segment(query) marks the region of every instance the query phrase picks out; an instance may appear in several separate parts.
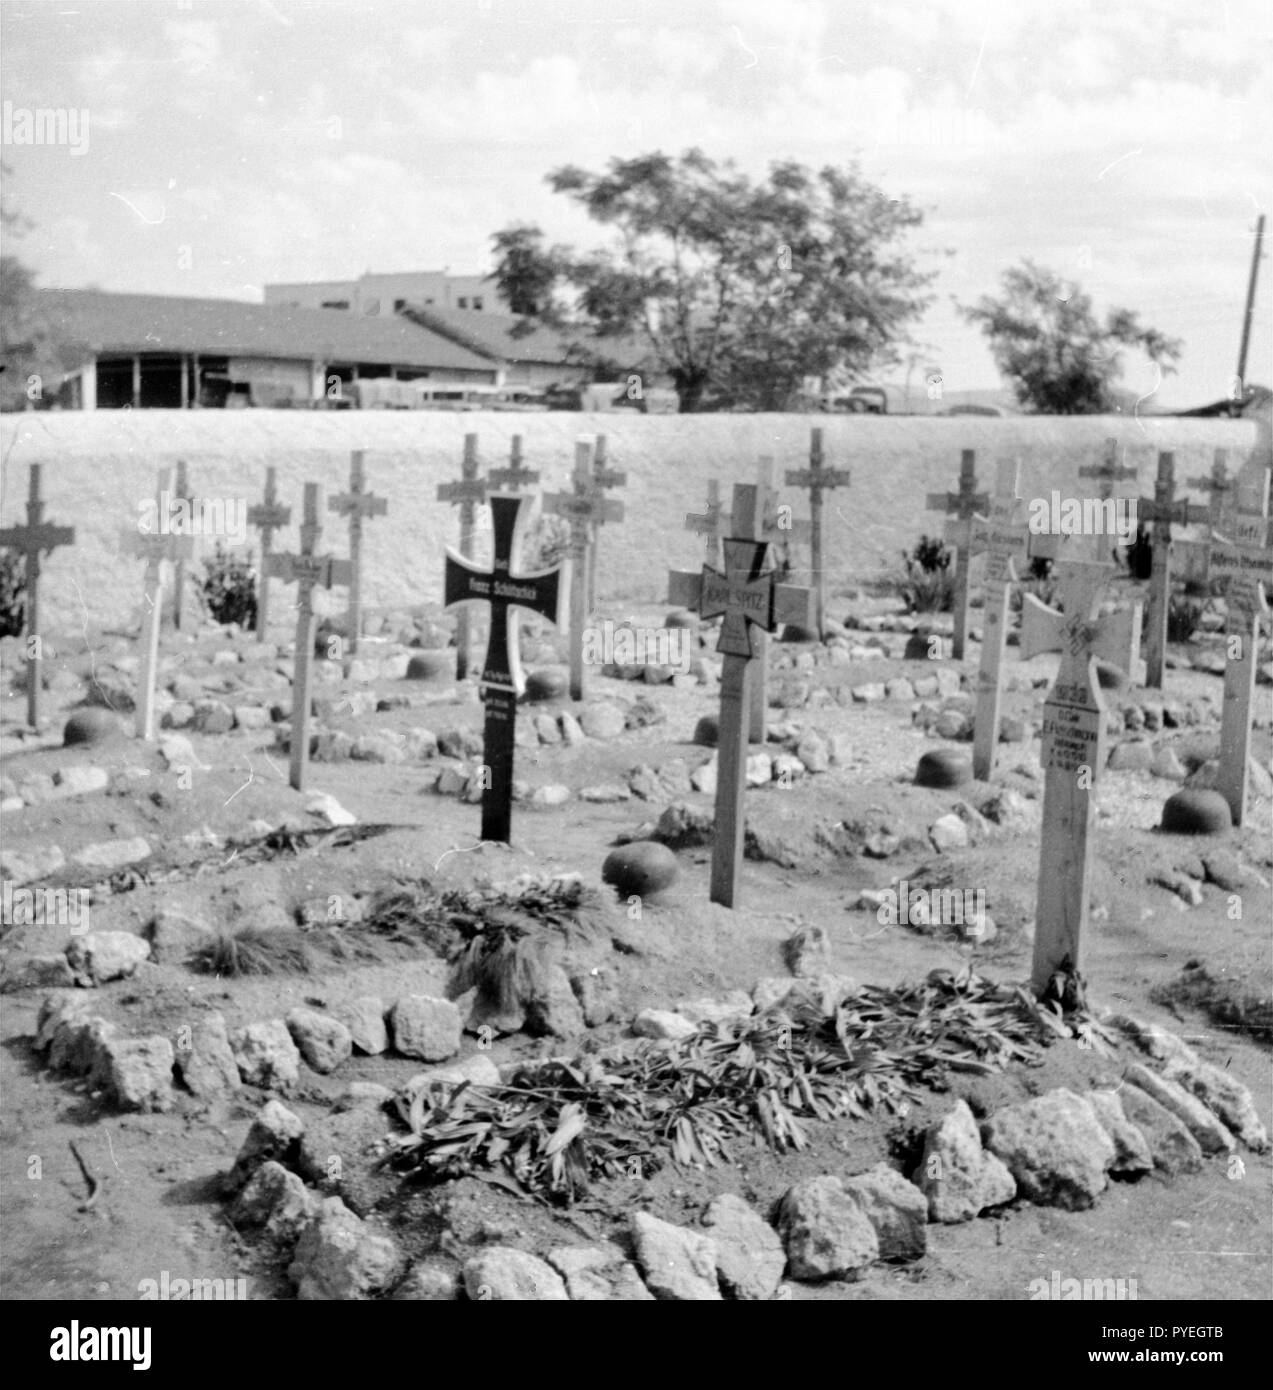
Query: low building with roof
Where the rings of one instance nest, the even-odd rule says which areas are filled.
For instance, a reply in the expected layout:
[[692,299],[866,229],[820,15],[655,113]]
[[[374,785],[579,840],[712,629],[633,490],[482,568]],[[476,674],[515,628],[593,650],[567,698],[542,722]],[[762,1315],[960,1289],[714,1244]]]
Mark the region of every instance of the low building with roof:
[[352,404],[347,387],[359,379],[427,380],[450,384],[498,384],[499,364],[448,337],[401,316],[360,316],[348,312],[222,300],[76,290],[38,290],[38,305],[57,343],[66,375],[55,402],[67,408],[331,407]]

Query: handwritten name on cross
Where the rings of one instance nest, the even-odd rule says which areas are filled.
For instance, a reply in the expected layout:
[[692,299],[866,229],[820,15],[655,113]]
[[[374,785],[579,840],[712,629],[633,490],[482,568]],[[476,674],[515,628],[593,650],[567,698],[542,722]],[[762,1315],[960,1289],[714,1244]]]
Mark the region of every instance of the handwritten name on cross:
[[483,570],[462,553],[447,548],[444,591],[446,607],[482,602],[490,606],[489,638],[480,681],[484,712],[484,758],[486,775],[483,786],[481,839],[506,843],[510,842],[516,699],[524,687],[517,626],[510,623],[510,608],[526,609],[559,624],[562,591],[560,567],[524,574],[517,568],[525,513],[534,499],[522,494],[495,494],[489,498],[494,534],[492,569]]
[[263,504],[255,504],[248,509],[247,522],[261,533],[261,556],[259,592],[255,628],[257,640],[264,641],[267,630],[270,583],[268,575],[268,558],[272,551],[274,531],[290,525],[292,513],[291,507],[280,503],[277,496],[277,467],[268,466],[266,476],[266,484]]
[[957,491],[926,494],[925,506],[927,510],[941,512],[949,517],[944,534],[945,542],[956,549],[956,569],[954,579],[954,597],[952,657],[961,661],[965,655],[970,603],[969,568],[973,519],[976,514],[988,512],[991,504],[989,494],[976,492],[975,450],[962,450]]
[[1210,513],[1208,508],[1175,496],[1174,454],[1165,451],[1159,453],[1154,498],[1139,500],[1139,518],[1151,522],[1151,565],[1146,652],[1146,686],[1161,689],[1163,684],[1172,575],[1172,525],[1187,526],[1207,522]]
[[328,502],[329,511],[349,517],[349,541],[351,576],[349,583],[348,632],[349,652],[357,652],[361,628],[362,525],[364,517],[369,519],[387,514],[387,501],[366,490],[363,451],[353,451],[351,458],[350,491],[332,496]]
[[1246,814],[1252,719],[1260,623],[1269,613],[1269,595],[1273,593],[1273,525],[1269,518],[1269,474],[1262,468],[1249,470],[1239,477],[1235,506],[1225,522],[1225,534],[1213,536],[1210,545],[1210,572],[1213,580],[1221,581],[1228,611],[1226,626],[1226,654],[1219,765],[1216,788],[1229,804],[1234,825],[1242,825]]
[[541,480],[541,472],[524,467],[522,451],[522,436],[518,434],[512,437],[509,463],[506,467],[490,469],[487,475],[487,481],[490,489],[526,492]]
[[811,563],[815,600],[815,630],[820,638],[824,635],[826,586],[823,562],[823,492],[850,486],[851,476],[849,470],[828,468],[824,462],[822,431],[819,427],[811,431],[811,446],[809,466],[803,469],[790,469],[785,472],[785,484],[804,489],[809,492],[811,517]]
[[1056,679],[1044,707],[1042,762],[1046,773],[1031,985],[1036,994],[1069,994],[1071,982],[1081,996],[1082,952],[1087,921],[1091,866],[1089,844],[1095,813],[1094,788],[1106,760],[1108,712],[1095,675],[1094,647],[1097,636],[1111,622],[1111,615],[1100,615],[1103,588],[1114,567],[1088,561],[1060,561],[1056,567],[1065,614],[1057,615],[1063,627],[1062,658]]
[[809,624],[812,620],[812,594],[810,589],[776,583],[774,571],[769,567],[768,546],[760,537],[763,525],[758,487],[738,484],[734,489],[733,514],[736,534],[724,541],[724,566],[721,571],[708,563],[699,573],[672,572],[669,579],[669,603],[695,608],[703,618],[723,617],[718,649],[724,656],[721,687],[715,832],[711,879],[711,901],[730,907],[736,904],[743,856],[745,775],[751,702],[749,688],[761,637],[782,622]]
[[623,516],[623,505],[616,500],[607,498],[593,486],[593,476],[589,468],[593,455],[593,445],[590,439],[582,438],[576,442],[576,457],[572,492],[549,494],[544,501],[544,511],[569,519],[571,533],[569,648],[570,688],[572,700],[584,699],[583,652],[584,629],[588,620],[588,596],[586,579],[589,550],[595,546],[595,528],[607,521],[620,521]]
[[309,755],[309,731],[316,617],[313,605],[314,587],[330,588],[353,583],[352,562],[317,553],[322,533],[322,488],[316,483],[305,483],[303,519],[300,529],[301,545],[299,554],[274,552],[265,557],[268,576],[298,584],[297,622],[295,639],[289,780],[294,789],[303,790]]
[[41,719],[43,644],[41,633],[39,594],[42,553],[75,543],[74,529],[45,522],[43,516],[44,504],[41,498],[41,464],[35,463],[29,469],[26,524],[0,530],[0,547],[11,548],[24,556],[25,626],[27,637],[27,715],[29,724],[38,730]]
[[975,517],[970,539],[972,550],[986,554],[984,584],[983,633],[978,674],[973,756],[974,776],[981,781],[993,780],[1001,716],[1001,671],[1006,642],[1010,586],[1022,577],[1017,567],[1025,565],[1028,545],[1025,506],[1019,495],[1019,463],[1005,460],[999,463],[989,517]]
[[[125,550],[146,560],[143,594],[142,629],[142,651],[135,718],[135,733],[143,740],[152,740],[155,734],[155,682],[157,673],[158,647],[162,614],[163,564],[192,559],[194,551],[193,535],[164,530],[154,532],[129,529],[122,535]],[[164,493],[171,495],[173,484],[173,469],[160,471],[155,516],[164,517]]]
[[[461,478],[457,481],[440,484],[437,488],[437,500],[458,506],[460,513],[459,553],[466,558],[472,557],[475,532],[476,508],[488,499],[488,482],[479,477],[478,436],[472,433],[465,436]],[[467,679],[470,658],[471,633],[469,609],[461,608],[456,619],[456,643],[457,649],[456,670],[457,682]]]

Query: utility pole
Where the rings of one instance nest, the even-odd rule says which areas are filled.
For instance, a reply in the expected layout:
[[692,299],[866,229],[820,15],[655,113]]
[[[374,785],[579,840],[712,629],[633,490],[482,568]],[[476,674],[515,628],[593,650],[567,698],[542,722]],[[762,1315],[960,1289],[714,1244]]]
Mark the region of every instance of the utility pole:
[[1245,376],[1262,244],[1266,216],[1262,212],[1257,219],[1254,243],[1235,384],[1237,389],[1236,404],[1240,406],[1246,400]]

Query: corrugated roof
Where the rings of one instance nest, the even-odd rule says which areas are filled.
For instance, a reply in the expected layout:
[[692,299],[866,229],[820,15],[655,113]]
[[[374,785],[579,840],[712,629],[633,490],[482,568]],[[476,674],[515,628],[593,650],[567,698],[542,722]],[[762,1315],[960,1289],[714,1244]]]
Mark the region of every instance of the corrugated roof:
[[513,330],[526,321],[516,316],[428,305],[408,304],[403,313],[422,327],[446,336],[491,360],[513,363],[566,364],[581,361],[580,351],[570,352],[572,344],[622,362],[634,368],[650,358],[650,347],[632,338],[589,338],[538,326],[523,335],[515,335]]
[[168,352],[317,360],[327,363],[370,363],[433,369],[491,370],[491,362],[444,336],[402,318],[364,317],[341,311],[254,304],[225,300],[73,290],[38,290],[40,304],[59,340],[96,353]]

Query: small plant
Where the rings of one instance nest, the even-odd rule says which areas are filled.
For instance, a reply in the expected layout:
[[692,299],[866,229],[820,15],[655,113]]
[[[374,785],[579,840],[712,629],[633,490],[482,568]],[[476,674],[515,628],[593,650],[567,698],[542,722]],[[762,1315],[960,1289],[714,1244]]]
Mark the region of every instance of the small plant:
[[911,552],[902,552],[905,571],[900,586],[900,593],[906,603],[909,612],[944,612],[952,610],[954,590],[950,564],[952,553],[941,540],[922,535]]
[[1207,606],[1206,586],[1186,583],[1181,590],[1172,593],[1169,598],[1167,620],[1167,640],[1173,643],[1185,643],[1189,641],[1198,627]]
[[18,551],[2,550],[0,554],[0,637],[21,635],[25,622],[25,572],[23,558]]
[[1033,557],[1030,561],[1028,569],[1020,584],[1012,586],[1010,593],[1010,608],[1012,612],[1021,612],[1024,594],[1031,593],[1042,602],[1055,607],[1058,591],[1056,582],[1052,575],[1053,562],[1045,557]]
[[204,562],[207,574],[202,587],[203,602],[215,621],[224,625],[237,623],[245,629],[255,626],[257,611],[256,573],[248,561],[231,555],[218,543],[215,555]]
[[1124,557],[1128,573],[1134,580],[1147,580],[1151,577],[1153,548],[1150,533],[1143,525],[1139,525],[1135,539],[1125,550]]
[[219,933],[212,942],[199,948],[191,958],[191,965],[200,972],[223,977],[264,976],[285,973],[310,973],[313,968],[313,957],[303,933],[299,930],[282,928],[266,929],[250,926],[233,933]]
[[553,568],[569,553],[571,542],[571,530],[569,522],[565,518],[552,515],[541,515],[530,529],[523,545],[521,563],[526,572]]

